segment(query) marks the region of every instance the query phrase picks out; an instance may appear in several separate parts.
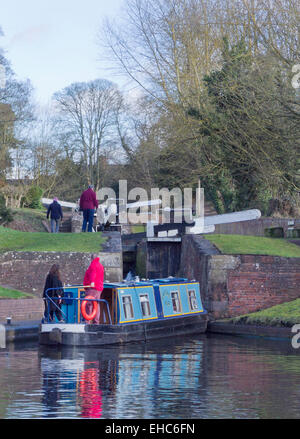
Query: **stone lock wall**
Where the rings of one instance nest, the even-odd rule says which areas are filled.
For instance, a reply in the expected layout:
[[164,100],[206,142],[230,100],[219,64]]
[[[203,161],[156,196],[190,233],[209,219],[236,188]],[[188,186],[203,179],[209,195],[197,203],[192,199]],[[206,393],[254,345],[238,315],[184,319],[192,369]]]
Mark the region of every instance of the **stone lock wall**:
[[6,323],[7,316],[11,318],[11,322],[12,324],[17,321],[26,320],[31,320],[36,321],[40,320],[43,316],[44,312],[44,303],[41,298],[29,299],[0,299],[0,323]]
[[296,299],[300,296],[300,258],[286,258],[273,256],[255,255],[238,255],[233,262],[234,267],[227,269],[226,289],[228,303],[226,312],[233,316],[239,315],[267,308],[288,301]]
[[[42,297],[45,280],[51,266],[55,263],[59,264],[63,283],[71,285],[82,285],[85,272],[89,265],[91,260],[91,253],[61,252],[8,252],[4,253],[0,253],[0,284],[1,286],[34,294],[35,299],[0,299],[0,321],[5,321],[6,317],[10,316],[15,320],[39,320],[42,316],[44,307]],[[121,246],[119,234],[111,234],[103,250],[98,255],[105,271],[105,281],[112,282],[118,282],[123,280],[123,266]]]
[[237,234],[244,235],[261,236],[265,236],[265,229],[268,228],[278,227],[282,227],[284,232],[284,236],[287,237],[288,231],[292,224],[295,229],[300,229],[300,219],[285,218],[267,217],[263,217],[254,220],[235,222],[237,223],[217,224],[215,227],[215,234]]
[[[13,288],[22,291],[32,293],[38,297],[41,297],[43,290],[46,276],[53,263],[59,264],[63,283],[73,285],[82,284],[85,272],[91,261],[91,253],[45,252],[7,252],[0,255],[0,285]],[[105,253],[99,252],[100,260],[104,267],[105,271],[105,281],[121,281],[123,276],[122,269],[122,254],[118,253]]]
[[201,237],[191,236],[185,236],[182,242],[182,247],[180,269],[180,275],[200,281],[201,293],[204,306],[209,313],[211,318],[216,319],[236,316],[253,312],[295,299],[300,297],[300,258],[287,258],[275,256],[257,255],[222,255],[215,248],[206,242],[201,245]]

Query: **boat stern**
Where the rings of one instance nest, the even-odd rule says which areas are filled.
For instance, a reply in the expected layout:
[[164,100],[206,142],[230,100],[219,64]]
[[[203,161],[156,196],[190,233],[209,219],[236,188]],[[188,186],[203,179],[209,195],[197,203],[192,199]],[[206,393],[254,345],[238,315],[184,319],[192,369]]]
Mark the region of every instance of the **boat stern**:
[[80,335],[85,333],[85,328],[86,324],[54,323],[41,323],[39,330],[39,340],[40,344],[55,345],[59,345],[66,344],[67,339],[72,337],[78,338]]

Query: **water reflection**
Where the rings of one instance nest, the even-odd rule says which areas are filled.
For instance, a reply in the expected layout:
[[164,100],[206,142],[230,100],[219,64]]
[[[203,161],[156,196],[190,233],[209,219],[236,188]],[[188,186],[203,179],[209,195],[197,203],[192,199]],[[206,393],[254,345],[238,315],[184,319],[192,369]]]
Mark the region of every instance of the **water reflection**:
[[129,344],[121,347],[91,348],[47,348],[34,345],[21,348],[15,347],[0,351],[0,418],[7,418],[151,418],[300,418],[300,365],[299,352],[285,342],[204,334],[191,339],[164,340],[143,344]]
[[[43,415],[55,416],[63,412],[65,416],[73,416],[76,409],[78,417],[91,418],[143,417],[144,418],[165,416],[165,411],[175,404],[174,415],[177,409],[176,404],[184,406],[186,396],[197,387],[201,376],[203,341],[199,340],[193,342],[185,340],[185,343],[172,342],[165,346],[160,342],[148,344],[133,344],[122,347],[94,349],[77,348],[56,350],[47,348],[40,348],[40,365],[43,378],[43,397],[42,401],[46,410]],[[156,406],[159,399],[163,413],[159,413]],[[180,401],[174,402],[174,395],[180,396]],[[191,404],[190,396],[185,404]],[[195,352],[195,343],[198,349]]]

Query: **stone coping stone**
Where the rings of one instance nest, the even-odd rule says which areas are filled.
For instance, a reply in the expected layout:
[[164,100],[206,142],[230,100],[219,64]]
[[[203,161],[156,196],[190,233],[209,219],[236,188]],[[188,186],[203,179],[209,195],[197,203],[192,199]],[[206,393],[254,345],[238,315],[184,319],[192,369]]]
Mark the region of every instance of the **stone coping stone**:
[[252,336],[268,338],[276,338],[290,340],[294,334],[292,332],[290,327],[261,326],[257,325],[241,324],[236,324],[218,321],[213,322],[209,322],[207,328],[207,332],[224,334],[242,336]]

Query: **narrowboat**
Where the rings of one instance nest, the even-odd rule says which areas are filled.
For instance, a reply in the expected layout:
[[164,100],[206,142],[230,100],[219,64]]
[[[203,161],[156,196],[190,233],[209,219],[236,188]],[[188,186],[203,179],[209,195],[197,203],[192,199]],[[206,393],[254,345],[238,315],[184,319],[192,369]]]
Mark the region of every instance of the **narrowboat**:
[[[113,283],[105,283],[100,301],[86,295],[84,286],[70,286],[64,287],[63,302],[60,306],[64,322],[58,322],[55,317],[51,322],[47,318],[40,324],[39,335],[39,344],[54,345],[79,346],[95,346],[119,344],[130,342],[143,342],[164,337],[172,337],[205,332],[207,327],[207,313],[203,307],[201,299],[199,283],[183,278],[168,278],[164,279],[153,279],[144,281]],[[91,324],[97,306],[100,306],[100,324]],[[46,291],[46,300],[55,304],[55,298],[48,296]],[[91,310],[86,307],[88,301],[92,302]]]

